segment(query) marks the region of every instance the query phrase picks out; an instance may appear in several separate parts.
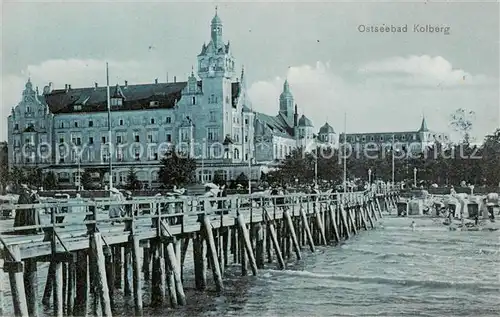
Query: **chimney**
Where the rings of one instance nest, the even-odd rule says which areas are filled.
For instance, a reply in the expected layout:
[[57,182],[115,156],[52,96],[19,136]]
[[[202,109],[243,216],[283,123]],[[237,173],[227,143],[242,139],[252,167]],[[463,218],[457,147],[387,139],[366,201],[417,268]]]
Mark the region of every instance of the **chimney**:
[[128,82],[129,81],[125,80],[125,87],[128,87]]
[[71,90],[71,85],[69,83],[68,88],[68,90]]
[[158,78],[155,79],[155,84],[158,84]]
[[98,83],[97,82],[93,83],[95,84],[95,89],[99,88],[98,87]]
[[174,83],[176,83],[176,76],[174,76]]
[[68,84],[65,84],[65,91],[68,91]]

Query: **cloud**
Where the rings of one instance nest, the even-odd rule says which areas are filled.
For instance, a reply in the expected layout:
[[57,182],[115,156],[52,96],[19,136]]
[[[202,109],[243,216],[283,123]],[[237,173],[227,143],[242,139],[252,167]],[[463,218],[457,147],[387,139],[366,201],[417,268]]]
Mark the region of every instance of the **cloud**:
[[[249,87],[249,95],[252,100],[254,109],[272,115],[278,113],[279,98],[285,78],[289,80],[291,91],[299,108],[300,115],[303,113],[312,120],[317,129],[327,120],[338,133],[344,131],[344,111],[347,115],[347,132],[377,132],[410,131],[418,129],[424,112],[430,129],[450,133],[456,137],[449,125],[450,116],[458,107],[475,111],[477,115],[472,132],[478,139],[482,139],[484,135],[493,131],[499,126],[498,110],[499,98],[497,85],[490,85],[498,79],[488,79],[484,76],[471,74],[463,70],[456,70],[443,57],[434,57],[423,56],[406,58],[397,57],[369,63],[354,71],[338,73],[328,63],[318,62],[313,65],[305,65],[290,67],[284,75],[265,81],[257,81]],[[469,83],[468,89],[452,89],[454,85],[460,88],[459,83],[464,80]]]
[[[414,86],[429,85],[433,86],[437,85],[441,86],[456,86],[483,85],[488,83],[487,77],[480,75],[473,75],[461,69],[454,69],[449,61],[440,56],[433,57],[426,55],[420,56],[394,57],[379,61],[370,62],[359,68],[358,72],[362,75],[368,75],[372,74],[379,75],[394,76],[392,82]],[[402,77],[397,75],[405,75]]]

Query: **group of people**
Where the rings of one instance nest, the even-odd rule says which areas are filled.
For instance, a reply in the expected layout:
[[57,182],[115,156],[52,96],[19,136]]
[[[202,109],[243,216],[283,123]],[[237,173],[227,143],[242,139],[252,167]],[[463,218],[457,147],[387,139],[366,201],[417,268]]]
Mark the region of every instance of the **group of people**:
[[[40,214],[38,209],[34,208],[27,209],[19,209],[15,211],[14,227],[19,227],[40,225],[41,223]],[[22,184],[20,190],[19,196],[17,204],[35,204],[39,203],[40,199],[37,189],[31,188],[26,184]],[[42,232],[42,228],[35,228],[31,229],[20,230],[15,233],[17,234],[36,234]]]

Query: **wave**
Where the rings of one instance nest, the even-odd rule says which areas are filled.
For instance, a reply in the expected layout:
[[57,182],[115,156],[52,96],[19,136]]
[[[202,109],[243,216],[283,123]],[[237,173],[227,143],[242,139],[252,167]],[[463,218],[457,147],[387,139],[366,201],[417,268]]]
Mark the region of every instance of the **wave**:
[[[438,254],[432,254],[421,252],[416,253],[406,252],[395,253],[389,252],[385,252],[375,251],[367,249],[356,248],[344,247],[345,250],[370,255],[374,255],[376,259],[384,260],[396,257],[403,258],[455,258],[459,257],[460,259],[467,260],[473,260],[475,261],[482,260],[488,261],[492,259],[476,256],[469,256],[457,255],[456,253],[448,255]],[[483,255],[496,255],[500,252],[497,250],[484,249],[480,249],[476,251],[475,250],[474,254]],[[456,251],[455,249],[452,250]]]
[[285,270],[283,271],[273,271],[279,274],[283,274],[300,277],[306,277],[310,278],[334,280],[338,281],[355,282],[394,285],[422,287],[432,288],[437,289],[456,288],[476,290],[487,291],[500,291],[500,283],[458,282],[449,281],[427,280],[399,279],[394,279],[376,276],[361,276],[339,275],[315,273],[306,271],[299,271]]

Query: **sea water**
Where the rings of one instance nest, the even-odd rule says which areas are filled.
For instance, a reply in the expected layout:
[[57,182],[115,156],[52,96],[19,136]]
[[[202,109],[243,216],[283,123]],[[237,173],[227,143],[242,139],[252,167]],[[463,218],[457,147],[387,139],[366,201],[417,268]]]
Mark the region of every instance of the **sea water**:
[[[315,254],[302,250],[303,260],[296,262],[292,257],[283,271],[277,269],[275,264],[269,264],[255,276],[241,277],[240,265],[232,265],[226,268],[223,294],[219,295],[214,292],[213,280],[208,270],[208,289],[204,291],[194,291],[191,250],[186,258],[185,277],[185,288],[188,305],[175,309],[169,308],[168,298],[164,307],[158,308],[149,307],[149,282],[144,283],[144,315],[203,316],[433,316],[500,316],[500,240],[499,231],[450,231],[442,224],[442,220],[426,218],[411,219],[390,217],[382,218],[375,230],[363,231],[338,246],[317,247]],[[114,315],[133,316],[133,298],[123,298],[120,290],[116,290],[114,298],[117,305]],[[41,313],[51,314],[51,308],[41,308]],[[417,224],[414,232],[410,226],[413,219]],[[44,270],[40,268],[40,281],[44,280]]]

